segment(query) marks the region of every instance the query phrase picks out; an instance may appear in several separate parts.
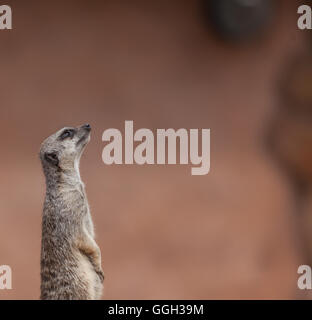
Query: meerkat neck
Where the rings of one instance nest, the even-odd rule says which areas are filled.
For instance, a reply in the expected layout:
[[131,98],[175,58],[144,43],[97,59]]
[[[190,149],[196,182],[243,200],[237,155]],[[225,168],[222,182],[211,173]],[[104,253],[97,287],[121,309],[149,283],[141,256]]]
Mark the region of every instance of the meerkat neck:
[[47,190],[59,190],[61,186],[75,187],[80,186],[84,186],[80,176],[79,165],[78,163],[71,168],[69,168],[60,170],[56,170],[52,172],[46,172],[46,182]]
[[61,171],[61,182],[64,184],[72,186],[83,186],[83,183],[81,179],[79,165],[80,159],[76,159],[72,166]]

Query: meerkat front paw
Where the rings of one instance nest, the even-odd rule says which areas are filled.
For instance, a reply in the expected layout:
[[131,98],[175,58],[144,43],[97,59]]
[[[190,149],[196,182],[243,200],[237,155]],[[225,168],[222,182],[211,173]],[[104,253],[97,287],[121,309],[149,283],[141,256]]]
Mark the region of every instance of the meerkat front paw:
[[103,283],[104,279],[104,273],[102,269],[95,269],[96,272],[100,279],[101,283]]

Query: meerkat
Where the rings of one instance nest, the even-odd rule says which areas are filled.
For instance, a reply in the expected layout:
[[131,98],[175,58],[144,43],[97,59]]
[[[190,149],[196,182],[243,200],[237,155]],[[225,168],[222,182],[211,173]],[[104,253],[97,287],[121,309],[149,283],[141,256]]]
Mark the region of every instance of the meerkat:
[[80,158],[87,144],[90,140],[91,127],[88,123],[77,128],[67,127],[60,130],[46,139],[42,144],[40,150],[40,157],[46,181],[46,192],[43,211],[42,224],[41,269],[41,299],[46,300],[68,300],[93,300],[100,299],[102,292],[102,286],[104,275],[101,266],[101,252],[94,239],[94,229],[84,185],[80,177],[79,166]]

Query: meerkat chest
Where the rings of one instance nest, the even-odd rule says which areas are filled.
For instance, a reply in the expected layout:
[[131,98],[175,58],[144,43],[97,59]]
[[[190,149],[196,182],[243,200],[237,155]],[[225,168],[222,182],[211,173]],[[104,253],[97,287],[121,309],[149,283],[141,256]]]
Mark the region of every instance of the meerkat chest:
[[90,212],[88,202],[85,194],[84,189],[79,186],[72,186],[70,187],[66,187],[61,190],[60,189],[61,195],[61,201],[63,209],[63,210],[70,211],[77,217],[79,217],[83,218],[89,216],[90,216]]

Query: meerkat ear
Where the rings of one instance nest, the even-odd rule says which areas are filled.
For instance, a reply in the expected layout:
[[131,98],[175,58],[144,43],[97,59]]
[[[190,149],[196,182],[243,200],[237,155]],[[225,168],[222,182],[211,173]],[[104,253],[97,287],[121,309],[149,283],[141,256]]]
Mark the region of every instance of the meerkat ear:
[[54,152],[50,153],[45,153],[45,155],[44,156],[46,161],[56,166],[58,166],[59,162],[59,160],[57,154]]

